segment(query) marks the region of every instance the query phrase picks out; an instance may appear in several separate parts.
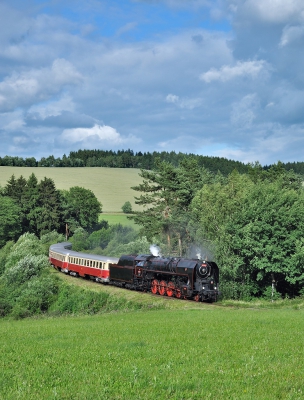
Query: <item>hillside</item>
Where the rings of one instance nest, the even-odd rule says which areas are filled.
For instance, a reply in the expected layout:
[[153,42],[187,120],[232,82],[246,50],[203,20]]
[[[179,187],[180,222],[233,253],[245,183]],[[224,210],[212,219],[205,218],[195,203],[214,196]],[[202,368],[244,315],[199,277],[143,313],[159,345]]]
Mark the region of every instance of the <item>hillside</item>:
[[14,174],[16,178],[22,175],[27,179],[34,172],[39,181],[45,177],[53,179],[57,189],[69,189],[70,187],[77,186],[92,190],[103,206],[103,212],[115,212],[120,211],[123,204],[127,201],[131,202],[133,210],[139,210],[134,201],[134,196],[137,193],[130,188],[142,182],[139,176],[139,169],[111,168],[95,167],[69,168],[19,167],[14,167],[0,166],[0,186],[6,186],[7,180]]

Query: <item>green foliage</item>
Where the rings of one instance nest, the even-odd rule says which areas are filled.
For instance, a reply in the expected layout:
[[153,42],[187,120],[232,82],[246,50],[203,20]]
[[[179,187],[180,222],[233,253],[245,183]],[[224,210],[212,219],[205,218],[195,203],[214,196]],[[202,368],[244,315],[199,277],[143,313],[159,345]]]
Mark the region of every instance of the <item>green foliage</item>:
[[156,237],[162,242],[167,241],[168,252],[176,252],[180,255],[185,254],[190,242],[188,227],[190,206],[195,193],[206,183],[213,179],[212,175],[204,169],[200,168],[194,158],[183,159],[178,168],[173,167],[170,163],[158,161],[156,169],[153,171],[142,170],[140,175],[143,179],[143,183],[132,188],[141,193],[139,197],[136,197],[136,203],[143,207],[143,211],[135,213],[131,218],[138,224],[142,226],[141,234],[146,235],[149,241]]
[[272,289],[272,288],[273,287],[269,286],[265,288],[262,297],[263,299],[271,301],[274,301],[282,299],[282,295],[279,293],[278,293],[276,289]]
[[[205,185],[202,190],[198,192],[192,203],[192,213],[193,225],[199,220],[199,227],[196,233],[202,240],[211,240],[214,244],[215,254],[221,268],[221,275],[224,282],[235,281],[237,286],[244,285],[249,288],[251,295],[261,295],[273,280],[281,294],[296,293],[298,287],[304,283],[304,277],[303,252],[301,239],[304,226],[304,192],[295,179],[291,179],[292,174],[278,167],[263,173],[262,178],[257,175],[252,180],[252,176],[240,175],[236,172],[230,175],[226,184],[213,184]],[[240,292],[239,299],[243,296]]]
[[41,254],[45,254],[45,248],[39,240],[34,234],[25,233],[25,234],[21,236],[18,240],[11,248],[10,253],[6,258],[6,262],[5,269],[8,269],[13,267],[21,260],[25,257],[31,255],[36,256],[40,256]]
[[65,215],[65,222],[69,223],[69,225],[80,226],[86,229],[90,229],[94,227],[94,225],[98,223],[99,214],[102,212],[102,205],[91,190],[76,186],[66,191],[62,191],[64,201]]
[[9,255],[14,244],[14,242],[12,241],[8,241],[5,245],[5,246],[0,249],[0,276],[1,276],[5,269],[5,265],[7,260],[8,255]]
[[103,228],[97,231],[91,233],[87,239],[89,249],[93,249],[98,247],[102,249],[103,249],[107,246],[111,239],[113,235],[113,230],[108,227],[107,228]]
[[[19,297],[17,302],[14,306],[11,312],[12,318],[19,319],[43,313],[47,311],[57,298],[56,294],[57,295],[59,288],[58,282],[54,278],[50,276],[35,276],[37,277],[32,277],[30,281],[25,285],[24,289]],[[35,271],[39,273],[38,269]]]
[[18,261],[16,265],[10,267],[4,272],[3,277],[8,284],[21,285],[29,280],[34,277],[38,276],[43,269],[49,267],[48,257],[44,255],[28,255]]
[[86,231],[81,227],[80,227],[76,229],[73,235],[70,239],[73,245],[73,250],[77,251],[81,251],[85,250],[89,248],[89,243],[88,245],[87,240],[89,235],[87,231]]
[[8,197],[4,197],[0,196],[0,247],[3,247],[8,240],[16,240],[20,234],[22,230],[20,214],[21,211],[19,206],[14,202],[14,200]]
[[127,201],[123,204],[122,209],[123,213],[127,214],[131,214],[132,212],[132,206],[130,202],[131,201]]

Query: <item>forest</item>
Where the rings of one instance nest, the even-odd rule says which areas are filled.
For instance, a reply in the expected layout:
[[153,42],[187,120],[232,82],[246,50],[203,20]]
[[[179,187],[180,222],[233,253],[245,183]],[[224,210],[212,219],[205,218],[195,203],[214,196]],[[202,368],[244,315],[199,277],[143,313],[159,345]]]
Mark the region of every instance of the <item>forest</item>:
[[[32,238],[50,243],[50,237],[59,240],[72,240],[74,250],[113,256],[119,256],[126,253],[149,253],[150,244],[158,245],[162,255],[193,257],[201,256],[217,262],[220,269],[222,299],[250,300],[255,298],[274,299],[291,298],[303,295],[304,267],[304,194],[301,176],[293,171],[287,171],[281,163],[264,170],[259,163],[247,167],[247,173],[241,173],[235,169],[226,176],[219,172],[214,172],[200,165],[196,157],[182,158],[177,166],[156,157],[153,170],[140,169],[142,183],[133,188],[136,203],[141,206],[141,210],[127,214],[138,226],[139,230],[120,225],[109,225],[102,217],[102,206],[92,191],[76,186],[66,190],[57,190],[54,182],[47,177],[39,182],[33,173],[28,179],[12,176],[0,191],[0,306],[1,309],[1,293],[7,292],[7,281],[11,267],[18,274],[22,268],[32,270],[38,261],[31,259],[30,255],[37,257],[44,253],[31,253],[31,246],[46,249]],[[14,256],[20,241],[29,243],[28,258]],[[24,279],[24,286],[29,283]]]
[[[155,166],[158,159],[165,161],[177,167],[183,159],[188,158],[195,159],[200,167],[203,167],[214,173],[219,172],[225,176],[236,170],[240,173],[246,173],[249,166],[241,162],[220,157],[214,157],[192,154],[169,152],[135,152],[129,149],[127,150],[118,150],[117,152],[110,150],[85,150],[71,151],[68,156],[64,155],[56,158],[52,155],[37,160],[33,157],[24,158],[8,156],[0,157],[0,166],[38,167],[96,167],[119,168],[134,168],[152,170]],[[304,162],[299,162],[289,163],[281,163],[282,167],[287,170],[292,170],[298,174],[304,175]],[[272,165],[262,167],[266,170],[272,167]]]

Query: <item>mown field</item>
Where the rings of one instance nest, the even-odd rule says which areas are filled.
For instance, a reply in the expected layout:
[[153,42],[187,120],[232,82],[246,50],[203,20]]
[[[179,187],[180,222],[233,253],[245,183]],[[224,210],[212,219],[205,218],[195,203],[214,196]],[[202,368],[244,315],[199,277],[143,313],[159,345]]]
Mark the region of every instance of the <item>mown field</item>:
[[138,209],[134,202],[134,196],[138,194],[130,188],[140,183],[141,179],[138,175],[140,171],[136,169],[106,168],[93,167],[91,168],[50,168],[40,167],[36,168],[26,167],[8,167],[0,166],[0,186],[5,186],[9,178],[14,174],[17,179],[22,174],[26,179],[34,172],[39,181],[45,177],[52,178],[55,184],[58,189],[67,189],[74,186],[78,186],[92,190],[98,199],[103,205],[103,212],[120,212],[123,204],[127,201],[131,202],[133,210]]
[[100,216],[99,220],[106,220],[111,225],[120,224],[124,226],[129,226],[134,228],[135,229],[139,229],[139,226],[134,223],[133,220],[129,220],[127,216],[127,214],[119,213],[101,213]]
[[304,364],[303,353],[304,331],[304,310],[265,310],[223,309],[219,307],[209,306],[201,309],[177,310],[140,311],[128,313],[115,313],[88,317],[63,317],[55,319],[3,321],[0,326],[0,398],[4,400],[15,399],[160,399],[192,400],[211,399],[302,399],[304,395]]

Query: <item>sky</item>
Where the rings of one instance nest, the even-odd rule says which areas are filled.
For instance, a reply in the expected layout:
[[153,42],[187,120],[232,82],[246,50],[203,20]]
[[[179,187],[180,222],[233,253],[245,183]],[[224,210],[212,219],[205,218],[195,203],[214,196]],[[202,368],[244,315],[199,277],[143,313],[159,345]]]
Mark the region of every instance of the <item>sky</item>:
[[171,151],[221,157],[248,163],[259,162],[264,165],[282,162],[304,161],[304,0],[54,0],[0,0],[0,156],[34,157],[38,159],[52,155],[59,157],[79,149],[132,150],[136,152]]

